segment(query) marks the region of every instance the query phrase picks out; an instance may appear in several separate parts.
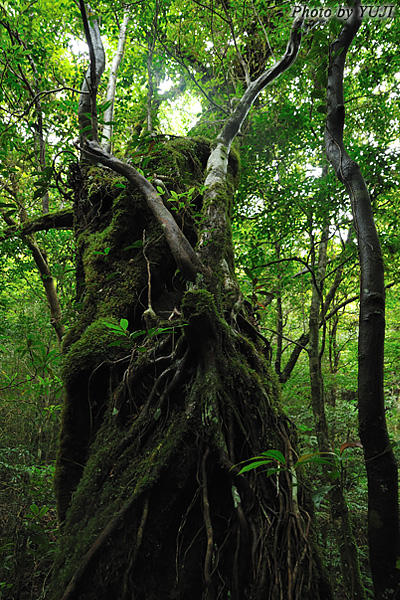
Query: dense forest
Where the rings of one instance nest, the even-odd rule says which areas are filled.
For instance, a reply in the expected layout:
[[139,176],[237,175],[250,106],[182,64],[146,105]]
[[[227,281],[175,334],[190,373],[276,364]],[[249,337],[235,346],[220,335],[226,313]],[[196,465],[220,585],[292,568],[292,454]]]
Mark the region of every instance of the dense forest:
[[399,273],[400,61],[400,21],[395,5],[323,2],[300,5],[270,0],[92,0],[0,0],[0,388],[0,598],[12,600],[246,600],[395,600],[400,598],[400,539],[398,478],[400,395]]

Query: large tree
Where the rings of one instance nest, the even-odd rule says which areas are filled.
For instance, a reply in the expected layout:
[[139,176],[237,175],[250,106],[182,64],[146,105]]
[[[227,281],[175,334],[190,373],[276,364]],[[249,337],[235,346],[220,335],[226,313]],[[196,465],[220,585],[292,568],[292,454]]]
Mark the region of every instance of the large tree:
[[[48,598],[237,598],[331,598],[316,546],[310,498],[301,477],[293,467],[297,460],[295,428],[279,409],[279,382],[287,381],[302,350],[309,345],[310,365],[322,379],[319,328],[324,346],[327,320],[351,299],[335,300],[350,253],[345,243],[339,255],[329,260],[326,247],[332,221],[344,219],[339,196],[332,207],[323,203],[325,187],[315,193],[314,183],[301,185],[296,175],[321,153],[325,107],[320,104],[318,124],[305,122],[304,114],[325,96],[329,52],[331,67],[328,91],[328,131],[333,133],[343,82],[331,77],[338,60],[343,68],[345,55],[329,44],[328,29],[337,34],[342,25],[294,20],[278,6],[261,2],[178,2],[157,0],[153,3],[112,5],[105,0],[90,8],[81,0],[73,19],[64,17],[74,2],[57,0],[46,23],[47,43],[37,44],[48,0],[21,6],[20,14],[2,5],[3,80],[1,100],[8,110],[0,125],[3,155],[2,192],[10,202],[0,207],[4,222],[1,240],[20,238],[31,252],[40,274],[58,340],[63,339],[63,371],[66,393],[55,481],[61,538],[48,592]],[[232,230],[237,188],[246,194],[247,214],[258,228],[257,212],[263,198],[277,209],[264,212],[266,227],[255,236],[252,268],[240,271],[252,279],[252,300],[264,309],[277,295],[276,358],[272,367],[272,349],[237,278]],[[76,298],[66,335],[62,313],[43,230],[72,227],[75,241]],[[285,365],[285,282],[301,282],[305,273],[313,290],[310,332],[304,329]],[[373,466],[389,458],[390,514],[397,520],[395,472],[385,431],[378,448],[367,430],[364,444],[374,499],[369,513],[380,512],[379,473]],[[182,107],[200,97],[202,117],[190,137],[161,133],[170,102]],[[394,528],[383,578],[379,576],[379,559],[372,564],[378,598],[397,585],[395,568],[398,527]],[[89,50],[88,66],[78,57],[65,61],[66,47],[76,44],[78,35],[86,39]],[[240,472],[241,462],[260,455],[273,468],[268,473]],[[272,294],[259,284],[260,272],[278,273]],[[334,138],[340,160],[330,157],[340,179],[345,152],[342,139]],[[376,558],[380,542],[376,518],[371,524],[371,557]],[[316,416],[323,410],[323,386],[319,383],[313,397]],[[244,140],[245,170],[241,179],[238,138]],[[378,339],[382,342],[380,307],[373,305],[371,315],[379,323]],[[272,240],[273,259],[264,257],[265,239]],[[329,431],[325,426],[321,451],[330,450]],[[359,387],[364,415],[372,403]],[[315,142],[304,145],[306,128],[311,129]],[[383,280],[369,271],[383,296]],[[377,406],[383,411],[382,385],[380,381]],[[368,271],[368,257],[360,252],[361,266]],[[346,24],[339,40],[350,41]],[[312,29],[303,52],[300,41]],[[66,27],[59,31],[59,19],[64,18]],[[310,76],[316,89],[309,95]],[[304,246],[304,230],[311,240]],[[317,266],[317,253],[325,266]]]
[[231,235],[230,214],[238,173],[238,160],[231,147],[249,111],[263,89],[294,63],[300,46],[303,21],[294,21],[286,49],[273,66],[254,75],[237,45],[231,9],[223,5],[221,9],[233,39],[246,87],[213,141],[197,138],[163,140],[146,160],[146,175],[124,160],[107,152],[99,143],[96,97],[104,65],[104,53],[96,19],[88,20],[82,1],[81,10],[91,58],[79,108],[81,165],[73,170],[74,204],[80,315],[64,342],[66,399],[56,475],[56,492],[63,536],[48,597],[95,598],[116,595],[120,598],[240,598],[289,597],[330,598],[330,593],[319,565],[302,488],[293,487],[289,471],[271,478],[241,476],[236,464],[270,447],[280,450],[289,465],[295,460],[291,425],[277,411],[278,387],[269,363],[269,346],[247,314],[235,275]]

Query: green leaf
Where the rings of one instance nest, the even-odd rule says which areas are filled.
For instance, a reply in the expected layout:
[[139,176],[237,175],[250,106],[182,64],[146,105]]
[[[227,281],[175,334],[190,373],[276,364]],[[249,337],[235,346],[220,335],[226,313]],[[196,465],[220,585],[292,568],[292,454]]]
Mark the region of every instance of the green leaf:
[[139,240],[133,243],[133,244],[126,247],[122,250],[127,251],[133,249],[142,248],[143,246],[143,241],[141,240]]
[[278,473],[284,470],[285,469],[279,468],[268,468],[266,472],[266,476],[269,477],[274,474]]
[[327,465],[329,466],[333,466],[338,458],[336,454],[332,452],[317,452],[313,453],[308,453],[301,456],[299,458],[293,467],[296,468],[301,465],[310,463]]
[[127,330],[129,323],[129,321],[127,319],[121,318],[120,323],[119,323],[121,328],[125,331]]
[[260,460],[262,461],[255,461],[241,468],[241,471],[240,469],[239,474],[243,474],[244,473],[255,469],[260,466],[264,466],[270,462],[272,461],[264,460]]
[[271,450],[266,451],[261,453],[262,456],[268,457],[273,459],[285,466],[286,466],[286,460],[283,454],[278,450],[271,449]]
[[319,508],[323,500],[327,495],[333,488],[335,486],[329,485],[325,485],[317,488],[312,494],[312,500],[317,509],[318,508]]
[[115,331],[121,332],[121,326],[116,324],[104,321],[103,320],[104,325],[111,329]]
[[135,338],[146,334],[146,331],[142,330],[138,330],[130,334],[130,338],[132,339],[136,339]]

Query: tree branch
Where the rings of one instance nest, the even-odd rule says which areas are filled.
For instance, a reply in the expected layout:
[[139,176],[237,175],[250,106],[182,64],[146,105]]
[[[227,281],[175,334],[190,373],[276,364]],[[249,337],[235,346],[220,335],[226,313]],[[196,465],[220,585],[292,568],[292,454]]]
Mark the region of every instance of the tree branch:
[[82,85],[78,109],[78,116],[80,128],[81,145],[86,138],[91,138],[98,142],[98,121],[96,105],[97,91],[98,86],[105,67],[105,55],[100,33],[98,19],[93,17],[91,25],[88,21],[84,0],[79,0],[79,4],[83,22],[85,34],[89,50],[90,64]]
[[83,150],[87,157],[108,167],[114,171],[123,175],[136,187],[142,192],[147,202],[147,204],[157,221],[161,226],[172,254],[178,267],[185,278],[192,281],[196,280],[196,275],[205,272],[203,265],[186,237],[179,228],[171,214],[165,206],[162,200],[153,185],[131,165],[123,162],[114,156],[109,154],[102,149],[98,143],[87,140]]
[[28,235],[38,231],[46,231],[50,229],[73,229],[73,209],[66,209],[58,212],[49,213],[33,219],[28,220],[20,224],[12,224],[0,233],[0,242],[2,242],[13,237],[18,236]]
[[[248,86],[232,115],[228,117],[221,131],[214,142],[214,147],[207,162],[207,175],[205,181],[205,191],[203,199],[205,208],[203,219],[203,224],[199,244],[199,254],[205,263],[208,255],[214,264],[213,251],[215,242],[214,229],[218,223],[219,238],[225,239],[226,230],[228,226],[227,206],[223,206],[218,196],[223,191],[226,184],[230,149],[233,142],[248,114],[254,102],[264,88],[292,65],[296,58],[301,44],[301,28],[303,23],[303,19],[297,19],[293,24],[286,50],[281,59]],[[220,261],[226,259],[222,255]]]
[[128,9],[125,9],[123,21],[120,27],[117,50],[113,58],[109,78],[106,95],[106,101],[109,105],[104,112],[104,120],[105,122],[102,135],[103,140],[102,145],[107,152],[111,152],[111,138],[113,129],[112,120],[113,122],[117,77],[118,71],[123,57],[128,25],[129,24],[130,16]]

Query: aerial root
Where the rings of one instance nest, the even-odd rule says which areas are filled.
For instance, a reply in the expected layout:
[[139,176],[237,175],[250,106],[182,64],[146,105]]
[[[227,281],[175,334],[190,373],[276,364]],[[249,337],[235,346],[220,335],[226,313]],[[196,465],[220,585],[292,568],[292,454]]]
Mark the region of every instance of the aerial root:
[[[110,538],[118,528],[120,528],[127,514],[138,499],[138,494],[132,494],[132,496],[124,503],[122,507],[105,526],[89,549],[83,557],[81,562],[77,568],[60,600],[71,600],[77,597],[77,592],[79,589],[80,585],[92,564],[106,545],[110,543]],[[143,535],[143,531],[147,517],[148,511],[148,499],[145,499],[141,521],[140,521],[136,537],[136,545],[138,551]]]
[[208,491],[206,463],[210,451],[210,447],[207,447],[202,458],[201,467],[201,482],[203,506],[203,515],[207,539],[207,544],[204,562],[204,577],[207,588],[207,600],[214,600],[215,596],[215,590],[212,578],[212,569],[211,571],[212,562],[214,539],[214,534],[212,525]]
[[133,565],[137,557],[141,544],[144,530],[147,519],[149,507],[149,499],[147,496],[144,501],[143,510],[136,537],[135,544],[133,545],[129,555],[129,560],[127,569],[125,570],[123,588],[123,598],[127,597],[131,598],[130,588],[128,579]]

